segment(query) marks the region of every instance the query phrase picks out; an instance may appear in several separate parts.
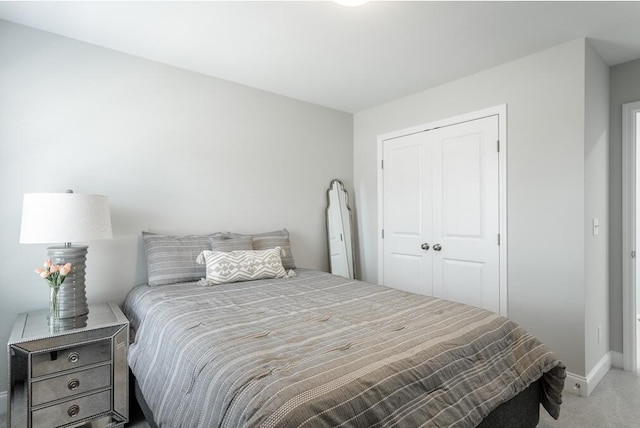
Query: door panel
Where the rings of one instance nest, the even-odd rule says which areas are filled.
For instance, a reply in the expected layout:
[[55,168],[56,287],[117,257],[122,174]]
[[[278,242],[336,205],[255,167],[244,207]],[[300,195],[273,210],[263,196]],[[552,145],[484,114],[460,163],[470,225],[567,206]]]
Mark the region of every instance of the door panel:
[[439,297],[448,299],[471,305],[478,306],[478,302],[482,302],[483,298],[482,292],[482,288],[475,285],[484,281],[484,263],[448,259],[443,257],[442,260],[442,269],[443,281],[446,285],[443,289],[443,295]]
[[498,116],[493,116],[435,130],[430,134],[434,150],[433,215],[433,240],[443,248],[438,252],[433,252],[433,284],[434,296],[453,299],[499,313],[499,247],[497,242],[499,230],[499,192],[497,143],[498,137]]
[[482,234],[483,213],[482,208],[482,185],[483,180],[481,168],[481,139],[479,135],[470,135],[457,138],[447,138],[442,140],[442,187],[443,235],[448,236],[456,236],[469,238],[473,237],[480,238]]
[[[454,300],[500,312],[499,253],[498,239],[499,227],[499,177],[497,144],[498,136],[498,115],[388,140],[383,142],[383,222],[385,235],[383,241],[383,283],[400,289]],[[423,243],[429,243],[429,250],[420,249]],[[439,244],[440,251],[434,249],[434,244]]]
[[423,232],[422,213],[422,178],[423,166],[421,161],[423,149],[422,145],[418,144],[406,145],[395,147],[390,151],[393,168],[388,171],[392,189],[389,212],[392,223],[391,229],[395,235],[414,236],[421,236]]
[[386,141],[383,145],[384,157],[387,161],[384,170],[385,177],[384,184],[384,231],[385,235],[384,256],[384,274],[383,283],[403,290],[432,295],[432,282],[431,262],[427,251],[421,249],[421,245],[428,241],[431,231],[431,204],[428,190],[431,186],[431,148],[425,144],[426,136],[422,133],[408,136],[395,140]]
[[385,270],[385,276],[389,278],[389,285],[402,290],[420,294],[426,294],[427,292],[425,284],[431,281],[426,277],[432,273],[424,269],[424,259],[422,255],[407,254],[400,251],[395,251],[390,253],[387,267],[389,270]]

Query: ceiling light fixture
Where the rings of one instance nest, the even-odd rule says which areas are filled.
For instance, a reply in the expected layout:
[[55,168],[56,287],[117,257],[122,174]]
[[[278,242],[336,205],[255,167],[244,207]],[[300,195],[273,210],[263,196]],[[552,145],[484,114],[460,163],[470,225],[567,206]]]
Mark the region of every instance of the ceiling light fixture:
[[368,0],[333,0],[334,2],[343,6],[353,7],[362,5],[370,1]]

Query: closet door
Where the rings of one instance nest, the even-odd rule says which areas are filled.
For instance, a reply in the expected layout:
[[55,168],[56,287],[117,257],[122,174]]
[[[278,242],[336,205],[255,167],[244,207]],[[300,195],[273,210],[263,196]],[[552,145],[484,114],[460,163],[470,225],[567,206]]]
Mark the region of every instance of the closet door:
[[431,191],[432,185],[432,146],[427,142],[427,134],[423,132],[387,141],[383,143],[384,169],[384,273],[383,284],[407,291],[423,294],[432,295],[432,261],[427,246],[433,244],[430,240],[432,225]]
[[432,197],[433,209],[433,295],[499,312],[500,297],[499,278],[499,191],[497,142],[498,138],[498,116],[494,116],[438,129],[429,133],[434,152]]
[[498,116],[475,120],[388,140],[383,142],[383,220],[384,228],[383,251],[383,283],[396,288],[458,301],[498,312],[500,300],[498,235],[499,231],[498,128]]

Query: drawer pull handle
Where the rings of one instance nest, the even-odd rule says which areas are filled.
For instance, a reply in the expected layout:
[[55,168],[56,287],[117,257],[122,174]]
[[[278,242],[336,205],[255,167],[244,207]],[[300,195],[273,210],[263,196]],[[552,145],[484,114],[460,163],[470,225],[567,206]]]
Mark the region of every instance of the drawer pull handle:
[[75,390],[79,388],[80,384],[79,380],[77,379],[72,379],[72,380],[68,382],[68,389],[71,390]]
[[79,354],[75,352],[73,352],[68,355],[68,361],[71,363],[76,363],[78,360],[79,362]]
[[71,405],[73,406],[70,406],[67,412],[70,417],[75,417],[79,414],[80,410],[79,406],[75,405]]

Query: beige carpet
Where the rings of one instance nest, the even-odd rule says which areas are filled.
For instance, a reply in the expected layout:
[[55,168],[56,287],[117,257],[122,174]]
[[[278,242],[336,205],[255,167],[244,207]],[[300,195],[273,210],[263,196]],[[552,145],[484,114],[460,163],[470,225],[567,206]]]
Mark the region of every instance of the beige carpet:
[[575,428],[584,427],[614,427],[618,428],[635,427],[640,427],[640,375],[612,368],[589,398],[584,398],[570,393],[564,394],[560,418],[556,422],[545,411],[541,409],[541,420],[538,428],[557,427]]

